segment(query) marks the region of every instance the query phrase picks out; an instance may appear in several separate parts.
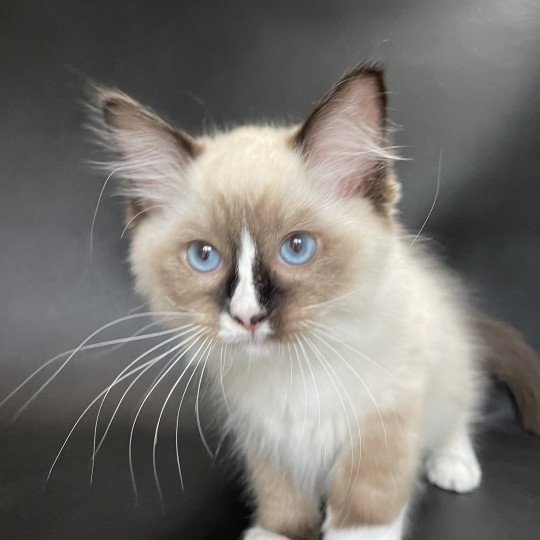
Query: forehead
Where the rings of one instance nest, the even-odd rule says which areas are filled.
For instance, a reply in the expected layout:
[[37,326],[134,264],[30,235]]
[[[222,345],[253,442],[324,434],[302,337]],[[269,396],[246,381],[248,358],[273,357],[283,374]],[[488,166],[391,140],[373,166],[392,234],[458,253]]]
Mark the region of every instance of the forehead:
[[202,138],[204,150],[197,159],[194,174],[195,188],[199,187],[204,193],[221,192],[230,195],[250,195],[254,198],[258,193],[262,194],[270,187],[277,191],[291,185],[291,180],[301,177],[302,167],[299,157],[292,149],[291,142],[292,130],[255,126],[245,126],[226,133],[221,133],[212,138]]
[[194,165],[190,180],[192,200],[187,209],[193,226],[208,229],[225,239],[239,239],[246,228],[256,241],[263,237],[275,240],[283,233],[307,228],[312,229],[317,220],[320,204],[315,193],[306,181],[300,157],[289,146],[291,130],[259,127],[245,127],[212,138],[202,139],[205,149]]

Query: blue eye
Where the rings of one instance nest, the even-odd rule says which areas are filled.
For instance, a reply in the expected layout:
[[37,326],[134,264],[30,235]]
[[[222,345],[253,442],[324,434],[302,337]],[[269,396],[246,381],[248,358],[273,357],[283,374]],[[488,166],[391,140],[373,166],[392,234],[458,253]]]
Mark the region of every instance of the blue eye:
[[288,264],[297,266],[306,264],[313,258],[317,249],[317,243],[314,237],[308,233],[302,232],[292,234],[284,240],[280,247],[280,256],[283,261]]
[[203,273],[211,272],[217,269],[221,265],[222,258],[219,252],[211,245],[202,241],[194,241],[188,247],[186,253],[187,259],[190,265],[197,271]]

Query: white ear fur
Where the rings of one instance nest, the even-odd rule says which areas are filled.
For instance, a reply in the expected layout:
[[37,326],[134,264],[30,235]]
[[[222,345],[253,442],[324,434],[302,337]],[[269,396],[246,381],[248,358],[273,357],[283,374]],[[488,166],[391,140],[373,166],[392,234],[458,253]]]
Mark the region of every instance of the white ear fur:
[[385,146],[385,118],[386,96],[381,71],[373,66],[360,66],[346,74],[313,111],[296,135],[295,144],[302,153],[312,178],[323,187],[337,193],[342,196],[369,195],[374,183],[387,163],[395,158]]
[[106,150],[112,150],[116,157],[99,165],[109,170],[112,175],[121,180],[119,191],[142,212],[164,205],[175,193],[181,192],[183,179],[187,167],[191,161],[201,150],[200,145],[186,134],[171,127],[155,114],[126,95],[117,91],[98,88],[95,92],[92,106],[93,128]]

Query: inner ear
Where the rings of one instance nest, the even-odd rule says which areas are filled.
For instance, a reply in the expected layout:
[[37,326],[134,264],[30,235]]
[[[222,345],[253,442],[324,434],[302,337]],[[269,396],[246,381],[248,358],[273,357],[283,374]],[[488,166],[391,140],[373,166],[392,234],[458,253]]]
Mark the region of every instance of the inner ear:
[[[386,182],[388,164],[393,157],[386,148],[387,141],[386,126],[386,110],[387,98],[381,69],[373,65],[361,65],[346,73],[343,77],[318,104],[295,134],[293,140],[293,146],[302,156],[315,182],[342,197],[362,196],[383,204],[393,204],[396,199],[396,186],[390,182]],[[385,183],[388,184],[388,193],[384,193]]]
[[147,215],[166,204],[175,196],[182,196],[186,184],[185,177],[192,162],[202,151],[202,145],[186,133],[171,126],[150,109],[142,105],[123,93],[113,90],[99,88],[95,90],[93,111],[95,130],[104,144],[114,157],[106,162],[105,166],[115,178],[120,180],[119,192],[126,198],[128,211],[126,215],[130,226],[138,222]]
[[316,130],[320,128],[322,122],[342,113],[345,117],[349,116],[352,121],[369,126],[381,136],[384,136],[386,117],[387,98],[382,69],[374,64],[362,64],[347,72],[319,102],[309,115],[295,136],[294,141],[295,146],[302,147],[309,153],[311,144]]
[[[151,143],[154,136],[157,142],[168,145],[173,149],[178,152],[180,159],[187,158],[195,158],[201,150],[200,146],[193,138],[183,131],[172,127],[150,109],[141,105],[125,94],[115,91],[101,90],[98,95],[98,100],[105,124],[118,135],[120,144],[122,144],[122,138],[132,136],[133,138],[143,136],[148,137],[147,142]],[[130,148],[126,146],[125,151],[129,152]]]

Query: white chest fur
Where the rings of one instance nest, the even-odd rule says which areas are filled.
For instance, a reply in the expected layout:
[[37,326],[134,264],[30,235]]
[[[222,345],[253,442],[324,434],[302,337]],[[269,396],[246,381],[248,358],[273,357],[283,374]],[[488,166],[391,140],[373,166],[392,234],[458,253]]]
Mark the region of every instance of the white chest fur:
[[372,357],[358,355],[353,348],[331,344],[332,349],[326,349],[326,354],[318,355],[305,344],[303,353],[296,355],[294,349],[280,358],[256,358],[242,368],[233,367],[224,375],[224,385],[229,408],[229,426],[243,451],[260,453],[290,473],[297,485],[310,490],[325,491],[328,477],[339,453],[347,451],[361,440],[362,425],[367,415],[376,415],[396,401],[399,395],[410,383],[410,378],[402,378],[401,384],[396,384],[396,372],[392,375],[394,382],[389,381],[389,370],[383,363]]

